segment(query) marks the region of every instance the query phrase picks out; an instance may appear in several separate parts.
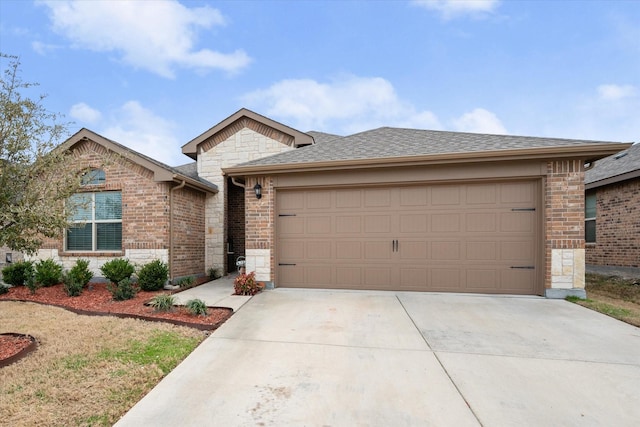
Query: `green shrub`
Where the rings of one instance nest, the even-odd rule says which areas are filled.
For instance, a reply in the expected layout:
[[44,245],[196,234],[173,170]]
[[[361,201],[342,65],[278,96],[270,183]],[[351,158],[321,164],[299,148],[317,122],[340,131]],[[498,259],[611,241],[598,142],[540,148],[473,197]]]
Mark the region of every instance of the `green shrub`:
[[107,285],[107,288],[112,295],[114,300],[118,301],[122,301],[134,298],[138,291],[138,287],[130,279],[126,278],[121,280],[117,284],[113,283],[113,282]]
[[35,266],[35,282],[42,286],[47,287],[55,285],[61,282],[63,270],[63,267],[52,259],[46,259],[38,262]]
[[2,274],[4,282],[13,286],[24,286],[28,279],[32,278],[34,273],[33,263],[29,261],[20,261],[7,266],[2,269]]
[[135,271],[135,267],[126,259],[122,258],[116,258],[105,263],[100,269],[105,278],[109,280],[111,283],[118,284],[125,279],[130,279]]
[[236,295],[254,295],[261,291],[264,287],[264,284],[255,280],[255,272],[252,272],[248,274],[241,274],[237,276],[234,282],[234,289]]
[[210,280],[216,280],[222,277],[222,273],[220,268],[216,267],[211,267],[208,271],[208,276]]
[[188,276],[180,279],[175,282],[175,284],[179,286],[181,288],[186,288],[191,287],[194,283],[195,280],[193,276]]
[[33,295],[36,291],[40,286],[41,288],[41,284],[35,280],[35,275],[30,275],[32,276],[28,277],[25,283],[25,286],[30,290]]
[[159,311],[168,312],[172,310],[175,302],[175,297],[171,295],[167,294],[159,294],[152,298],[150,305],[156,310],[154,311]]
[[72,269],[63,275],[63,283],[64,289],[68,296],[72,297],[81,295],[85,284],[86,286],[93,277],[93,273],[88,269],[89,261],[87,260],[78,259]]
[[193,299],[185,302],[185,307],[189,313],[195,316],[202,315],[200,316],[205,316],[209,313],[205,302],[199,299]]
[[0,295],[8,293],[9,289],[10,288],[6,285],[2,283],[0,283]]
[[147,291],[154,291],[162,289],[168,278],[169,269],[167,264],[159,260],[154,260],[144,265],[140,270],[138,274],[138,283],[142,290]]

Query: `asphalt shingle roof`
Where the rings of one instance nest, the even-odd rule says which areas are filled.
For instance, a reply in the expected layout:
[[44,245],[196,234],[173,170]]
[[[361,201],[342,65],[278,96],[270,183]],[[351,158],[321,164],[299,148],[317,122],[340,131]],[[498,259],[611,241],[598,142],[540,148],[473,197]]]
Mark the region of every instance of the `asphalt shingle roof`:
[[306,134],[311,135],[314,139],[315,144],[322,143],[338,139],[342,139],[343,137],[339,135],[332,134],[316,131],[308,131],[310,132],[306,132]]
[[576,146],[588,144],[602,144],[604,141],[596,141],[504,135],[481,134],[454,132],[384,127],[336,139],[244,163],[237,166],[264,166],[348,160],[359,160],[461,153],[569,146]]
[[591,183],[638,170],[640,170],[640,143],[637,143],[628,149],[597,161],[592,169],[586,171],[585,176],[585,183]]

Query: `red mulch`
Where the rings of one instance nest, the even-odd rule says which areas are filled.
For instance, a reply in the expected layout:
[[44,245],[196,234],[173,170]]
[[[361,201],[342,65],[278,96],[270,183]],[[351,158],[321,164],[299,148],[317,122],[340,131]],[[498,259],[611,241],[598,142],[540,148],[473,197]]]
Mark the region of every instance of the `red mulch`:
[[7,359],[17,354],[21,351],[25,349],[32,343],[31,339],[27,336],[14,335],[10,335],[0,334],[0,361]]
[[152,307],[144,305],[156,295],[171,292],[167,291],[155,291],[151,292],[141,291],[132,299],[124,301],[114,301],[111,294],[107,289],[107,283],[93,283],[84,289],[81,295],[76,297],[69,297],[65,292],[62,284],[37,289],[34,295],[26,286],[11,287],[7,293],[0,295],[0,301],[7,300],[34,302],[62,307],[81,314],[108,315],[114,315],[122,317],[134,317],[154,321],[162,321],[194,327],[200,329],[211,330],[216,328],[230,317],[232,310],[223,308],[209,308],[207,316],[195,316],[188,313],[184,307],[176,307],[170,312],[156,312]]

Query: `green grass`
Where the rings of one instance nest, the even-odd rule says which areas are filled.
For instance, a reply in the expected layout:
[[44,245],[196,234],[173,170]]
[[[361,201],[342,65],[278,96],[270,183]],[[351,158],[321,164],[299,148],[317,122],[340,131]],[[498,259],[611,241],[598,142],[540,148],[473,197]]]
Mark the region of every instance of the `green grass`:
[[171,333],[163,332],[158,332],[152,336],[145,342],[133,340],[128,343],[128,347],[122,350],[115,351],[107,349],[102,351],[99,355],[100,358],[107,359],[115,359],[125,363],[133,363],[144,366],[149,365],[156,365],[165,375],[169,372],[194,349],[199,343],[198,339],[183,337]]

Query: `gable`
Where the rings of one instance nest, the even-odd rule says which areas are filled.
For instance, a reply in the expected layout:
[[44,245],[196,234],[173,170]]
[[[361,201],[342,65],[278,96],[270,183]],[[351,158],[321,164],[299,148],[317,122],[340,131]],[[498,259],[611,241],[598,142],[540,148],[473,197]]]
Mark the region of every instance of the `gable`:
[[278,142],[286,146],[294,148],[313,144],[314,141],[312,136],[294,129],[268,118],[246,109],[241,109],[183,146],[182,153],[196,160],[199,153],[206,152],[222,142],[227,140],[233,135],[244,129],[250,129],[270,139]]

